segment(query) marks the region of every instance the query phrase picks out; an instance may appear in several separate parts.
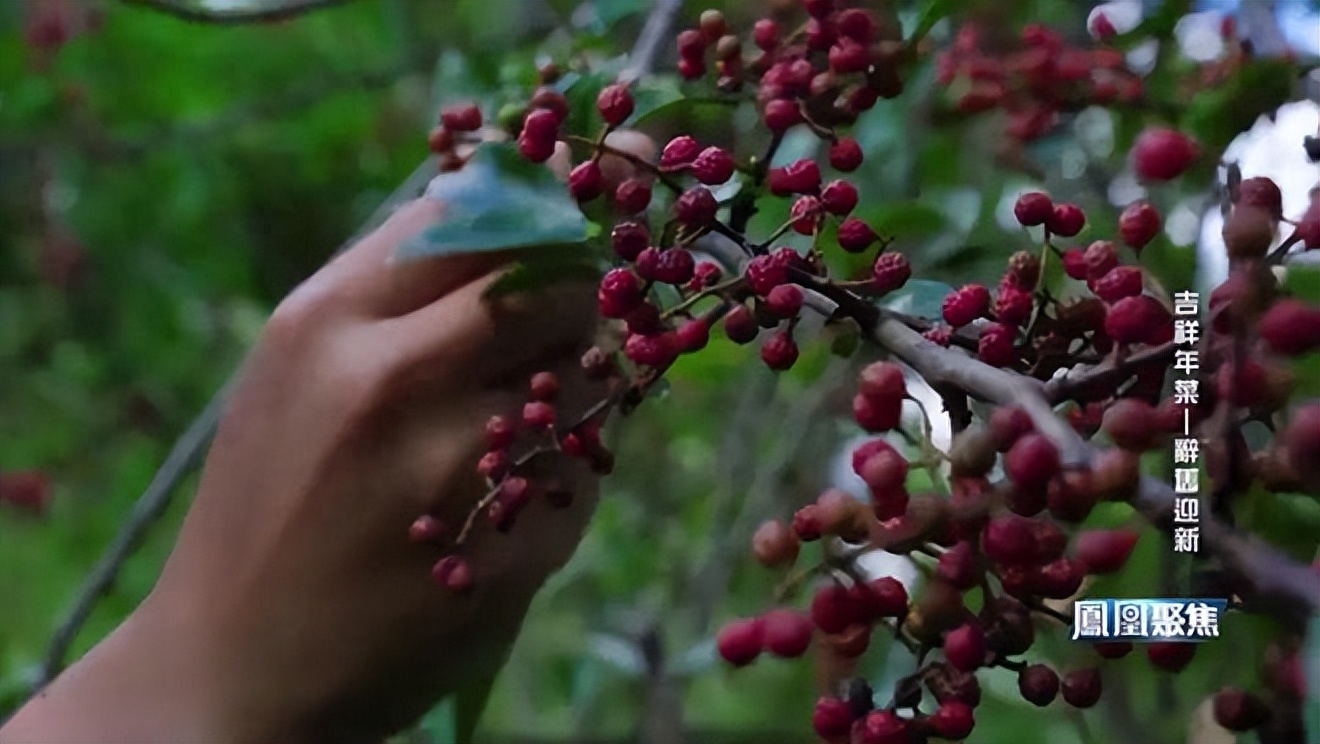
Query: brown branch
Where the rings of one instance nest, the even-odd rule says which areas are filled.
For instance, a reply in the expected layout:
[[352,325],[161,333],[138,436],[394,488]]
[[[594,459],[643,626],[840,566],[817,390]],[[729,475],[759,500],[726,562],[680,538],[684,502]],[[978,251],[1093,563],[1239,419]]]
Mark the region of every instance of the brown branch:
[[1056,378],[1045,383],[1043,390],[1046,399],[1054,404],[1069,400],[1088,388],[1094,386],[1112,386],[1124,380],[1145,364],[1166,363],[1173,359],[1177,346],[1171,341],[1163,344],[1145,349],[1115,361],[1108,361],[1077,374]]
[[156,11],[187,22],[214,25],[240,25],[283,21],[297,16],[346,4],[353,0],[298,0],[277,5],[272,4],[249,8],[220,10],[179,3],[172,0],[119,0],[122,4]]

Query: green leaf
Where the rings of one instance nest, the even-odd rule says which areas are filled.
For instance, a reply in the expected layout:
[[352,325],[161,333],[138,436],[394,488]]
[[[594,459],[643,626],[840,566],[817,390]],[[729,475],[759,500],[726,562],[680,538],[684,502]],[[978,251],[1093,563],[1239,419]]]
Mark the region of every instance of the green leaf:
[[952,287],[941,282],[925,280],[909,280],[902,288],[885,296],[880,303],[882,306],[895,311],[927,318],[941,318],[943,299],[953,291]]
[[581,243],[589,237],[587,221],[574,201],[547,167],[525,161],[510,143],[489,143],[482,146],[463,169],[437,177],[428,189],[428,196],[446,201],[447,210],[443,220],[400,247],[399,256],[405,259],[551,245]]
[[613,82],[615,78],[613,74],[596,71],[579,76],[564,87],[562,91],[569,104],[569,114],[562,128],[564,133],[582,136],[593,136],[602,124],[596,108],[596,101],[602,89]]
[[513,293],[533,291],[555,284],[574,280],[597,281],[602,274],[601,265],[592,252],[582,245],[550,246],[532,253],[511,267],[485,291],[484,296],[488,298],[504,296]]
[[934,206],[919,201],[906,201],[886,204],[865,213],[863,217],[873,229],[883,235],[900,238],[926,237],[943,232],[948,222],[946,215]]
[[477,726],[490,698],[498,670],[477,679],[469,678],[469,684],[456,693],[454,705],[454,736],[457,744],[471,744]]
[[930,0],[926,5],[919,18],[917,25],[910,38],[910,43],[914,45],[923,39],[934,27],[941,20],[949,15],[954,5],[953,0]]

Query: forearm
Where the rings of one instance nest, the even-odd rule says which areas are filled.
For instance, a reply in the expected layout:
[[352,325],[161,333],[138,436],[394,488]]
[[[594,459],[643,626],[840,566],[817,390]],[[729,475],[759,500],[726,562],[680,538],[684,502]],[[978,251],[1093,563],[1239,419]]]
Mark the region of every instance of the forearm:
[[151,614],[144,605],[101,643],[33,698],[0,729],[0,744],[66,744],[116,742],[184,744],[227,741],[228,735],[220,696],[212,689],[204,666],[194,654],[197,645],[174,642],[181,634],[166,617]]

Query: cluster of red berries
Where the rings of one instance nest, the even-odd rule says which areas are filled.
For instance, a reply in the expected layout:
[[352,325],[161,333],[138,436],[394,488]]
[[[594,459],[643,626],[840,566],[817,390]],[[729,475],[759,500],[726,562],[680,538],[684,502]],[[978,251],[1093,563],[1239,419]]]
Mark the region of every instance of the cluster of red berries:
[[701,15],[699,27],[678,34],[679,73],[690,81],[707,75],[707,57],[715,56],[719,90],[736,91],[748,81],[755,81],[764,123],[772,132],[781,133],[804,121],[827,127],[850,123],[880,100],[898,96],[904,90],[900,69],[911,53],[903,43],[900,27],[860,8],[845,8],[832,0],[810,0],[802,3],[807,21],[796,31],[787,34],[781,22],[767,17],[756,22],[750,35],[756,54],[746,58],[742,39],[730,33],[723,14],[710,9]]
[[1059,122],[1059,112],[1075,111],[1087,106],[1137,101],[1144,95],[1142,79],[1127,68],[1122,51],[1107,47],[1085,49],[1069,45],[1057,31],[1038,25],[1024,27],[1017,43],[1008,49],[987,50],[983,48],[982,31],[970,22],[959,29],[954,45],[937,57],[937,81],[950,91],[954,105],[961,112],[971,114],[1001,109],[1009,115],[1005,134],[1017,141],[1030,142],[1052,131]]

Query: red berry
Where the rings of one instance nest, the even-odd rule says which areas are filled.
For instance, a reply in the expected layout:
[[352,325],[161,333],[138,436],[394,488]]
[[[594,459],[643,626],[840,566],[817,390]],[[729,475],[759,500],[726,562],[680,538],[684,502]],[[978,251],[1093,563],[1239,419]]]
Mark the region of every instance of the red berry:
[[677,46],[680,57],[686,60],[699,60],[703,58],[707,48],[707,40],[700,31],[693,29],[688,29],[679,33],[676,38]]
[[645,211],[651,202],[652,194],[652,188],[649,183],[640,179],[625,179],[616,188],[614,194],[614,203],[621,213],[628,214],[635,214]]
[[438,519],[429,515],[424,515],[417,518],[409,528],[409,540],[418,544],[435,544],[444,537],[444,524]]
[[830,740],[839,739],[847,736],[853,728],[854,714],[853,708],[848,701],[836,698],[822,697],[817,702],[813,712],[812,723],[815,733],[823,739]]
[[929,719],[929,724],[940,737],[951,740],[961,740],[969,737],[975,727],[975,720],[972,708],[964,703],[956,701],[949,701],[942,704]]
[[756,338],[759,333],[759,327],[752,312],[744,305],[738,304],[724,317],[724,326],[725,332],[729,339],[735,343],[740,344],[749,343]]
[[681,351],[685,353],[695,352],[706,347],[709,341],[710,328],[708,322],[698,318],[685,321],[676,332],[676,340]]
[[711,191],[701,185],[689,189],[680,195],[674,203],[674,212],[677,219],[684,224],[695,227],[707,227],[715,220],[718,209],[718,203]]
[[761,349],[761,357],[764,363],[771,369],[777,371],[783,371],[792,367],[799,357],[799,350],[790,333],[786,331],[779,331],[772,335],[763,345]]
[[1320,196],[1316,196],[1312,201],[1308,209],[1299,220],[1296,227],[1296,233],[1306,250],[1320,249]]
[[1134,649],[1133,643],[1120,641],[1118,642],[1102,642],[1093,644],[1093,648],[1097,654],[1106,659],[1116,659],[1124,657]]
[[830,16],[836,8],[836,0],[802,0],[801,4],[811,18],[823,19]]
[[881,401],[899,401],[907,395],[905,377],[902,369],[898,364],[891,362],[875,362],[866,367],[859,373],[858,384],[858,393],[865,397]]
[[1134,549],[1139,537],[1138,533],[1127,530],[1115,529],[1097,529],[1083,532],[1077,536],[1074,547],[1074,556],[1087,566],[1089,572],[1093,574],[1103,574],[1116,572],[1124,566]]
[[748,665],[760,655],[764,647],[764,624],[762,618],[749,618],[731,621],[722,628],[717,635],[717,648],[720,655],[726,662],[736,667],[742,667]]
[[1071,278],[1079,280],[1086,280],[1088,271],[1084,251],[1080,249],[1069,249],[1063,253],[1062,260],[1064,271]]
[[1030,521],[1015,514],[1008,514],[993,519],[988,522],[982,532],[982,549],[986,556],[996,563],[1006,566],[1023,565],[1034,561],[1036,556],[1036,544]]
[[1124,209],[1119,218],[1119,230],[1125,244],[1139,252],[1157,236],[1162,228],[1162,220],[1158,211],[1150,203],[1143,201],[1139,201],[1131,203]]
[[627,85],[617,83],[605,87],[600,92],[596,101],[597,109],[607,124],[613,128],[622,125],[633,112],[635,106],[633,97]]
[[1055,204],[1051,214],[1046,220],[1046,227],[1051,233],[1064,237],[1072,237],[1078,234],[1085,225],[1086,219],[1084,212],[1075,204]]
[[836,180],[825,185],[821,193],[820,202],[826,210],[835,215],[844,216],[848,214],[856,207],[859,198],[857,190],[851,183],[841,180]]
[[601,313],[605,318],[620,319],[625,317],[643,302],[642,285],[640,278],[629,269],[617,268],[607,272],[601,281],[598,292]]
[[1320,307],[1311,306],[1299,300],[1288,298],[1277,301],[1258,321],[1257,333],[1275,353],[1290,356],[1294,356],[1320,349]]
[[801,159],[780,168],[773,168],[769,171],[768,180],[768,185],[772,193],[779,196],[814,193],[819,189],[821,180],[819,168],[814,160],[806,159]]
[[1054,214],[1054,206],[1050,196],[1041,192],[1028,192],[1020,195],[1015,204],[1014,211],[1015,218],[1021,225],[1029,227],[1045,224]]
[[858,724],[852,740],[858,744],[910,744],[908,723],[894,712],[889,710],[877,710],[869,713]]
[[1199,147],[1195,140],[1175,130],[1162,127],[1152,127],[1143,131],[1137,138],[1133,146],[1131,155],[1135,171],[1140,178],[1147,181],[1167,181],[1176,178],[1188,169],[1199,156]]
[[852,453],[851,464],[854,473],[860,477],[866,462],[874,456],[883,452],[899,453],[884,439],[873,439],[865,442],[857,447]]
[[1148,402],[1135,398],[1123,398],[1111,405],[1104,413],[1101,427],[1114,443],[1122,449],[1139,452],[1155,448],[1162,438],[1158,430],[1153,429],[1151,423],[1156,417],[1155,409]]
[[753,40],[757,47],[765,51],[772,51],[777,48],[780,38],[780,28],[778,23],[769,19],[760,19],[753,25]]
[[432,573],[433,579],[447,590],[457,594],[464,594],[471,590],[474,582],[473,574],[469,563],[460,556],[450,555],[441,559],[433,566]]
[[557,397],[561,385],[556,374],[548,371],[544,371],[534,374],[530,382],[530,392],[532,397],[538,401],[551,402]]
[[1011,481],[1020,488],[1030,490],[1041,489],[1059,472],[1060,464],[1058,450],[1050,440],[1041,434],[1031,433],[1020,438],[1011,448],[1005,458],[1005,471]]
[[1143,295],[1123,298],[1111,306],[1105,320],[1104,328],[1106,336],[1118,343],[1140,343],[1148,339],[1161,322],[1161,318],[1166,314],[1156,299]]
[[767,296],[774,288],[787,282],[787,267],[770,256],[762,255],[754,258],[749,262],[745,270],[745,274],[752,291],[761,296]]
[[517,144],[520,154],[529,161],[537,163],[546,162],[554,153],[556,141],[552,138],[548,140],[543,140],[530,136],[525,131],[519,136]]
[[1091,35],[1098,40],[1103,41],[1107,40],[1117,35],[1117,30],[1106,14],[1103,12],[1098,12],[1092,17],[1088,26],[1088,30]]
[[1294,472],[1304,479],[1312,482],[1320,480],[1320,403],[1308,403],[1296,409],[1287,428],[1280,440],[1286,447],[1289,464]]
[[880,452],[870,458],[863,464],[861,476],[873,494],[886,494],[904,487],[909,470],[909,462],[894,450]]
[[1024,699],[1040,707],[1048,706],[1058,694],[1060,683],[1057,673],[1051,668],[1043,664],[1034,664],[1026,667],[1019,672],[1018,679],[1019,690]]
[[1236,688],[1224,688],[1214,695],[1212,706],[1214,718],[1219,725],[1232,732],[1245,732],[1259,727],[1270,718],[1271,712],[1262,700],[1255,695]]
[[504,450],[493,450],[485,453],[479,461],[477,467],[478,473],[484,477],[493,480],[498,480],[504,476],[511,464],[507,454]]
[[880,400],[869,398],[859,394],[853,398],[853,412],[855,420],[865,430],[871,432],[881,432],[893,430],[898,427],[901,421],[902,403],[901,399],[893,400]]
[[995,319],[1001,324],[1008,326],[1020,326],[1030,318],[1034,303],[1034,295],[1030,291],[1006,284],[1001,284],[994,306]]
[[712,146],[705,149],[695,158],[691,165],[691,170],[695,178],[703,184],[712,185],[718,185],[727,182],[733,175],[736,169],[736,164],[732,155],[727,151],[721,148]]
[[775,520],[769,520],[762,523],[753,536],[753,551],[758,561],[764,566],[771,568],[785,567],[795,562],[800,550],[800,542],[794,531],[782,522]]
[[554,406],[548,403],[539,400],[530,402],[524,405],[522,417],[524,425],[533,429],[546,428],[554,425],[556,418],[556,412]]
[[986,326],[981,332],[978,343],[978,358],[983,362],[992,366],[1005,367],[1012,365],[1017,359],[1017,353],[1015,349],[1016,329],[999,323],[993,323]]
[[1271,218],[1276,221],[1281,220],[1283,216],[1281,191],[1276,183],[1268,177],[1254,177],[1243,180],[1238,186],[1237,204],[1255,207],[1263,211]]
[[1196,652],[1197,645],[1193,643],[1161,642],[1146,645],[1146,653],[1148,658],[1153,665],[1163,670],[1176,673],[1181,671],[1190,663]]
[[505,450],[513,443],[517,430],[517,422],[508,416],[494,415],[487,421],[485,429],[487,450]]
[[644,223],[633,221],[617,223],[611,231],[611,246],[615,254],[627,261],[635,261],[638,257],[649,245],[649,231]]
[[810,645],[814,628],[811,618],[800,612],[782,609],[768,611],[762,618],[764,629],[764,644],[767,651],[781,658],[796,658],[804,654]]
[[687,80],[693,80],[702,77],[706,72],[706,66],[703,60],[699,59],[685,58],[681,58],[678,63],[677,68],[681,76]]
[[862,149],[856,140],[850,137],[843,137],[835,141],[831,146],[829,152],[829,161],[832,167],[842,172],[851,172],[857,169],[862,164],[864,157]]
[[902,287],[910,278],[912,274],[912,269],[908,260],[902,253],[884,253],[877,257],[872,270],[872,281],[876,292],[882,294],[894,291]]
[[1090,280],[1097,279],[1104,276],[1119,264],[1117,248],[1112,242],[1101,240],[1092,243],[1088,246],[1083,255],[1086,266],[1086,272],[1085,277],[1077,277]]
[[853,40],[862,44],[868,44],[873,41],[876,29],[875,21],[867,11],[855,7],[841,11],[835,20],[837,30],[840,36]]
[[943,553],[939,558],[936,569],[937,576],[956,588],[966,590],[978,585],[982,576],[977,564],[976,554],[970,543],[964,541],[960,541],[951,548]]
[[771,290],[766,296],[766,307],[769,312],[779,318],[788,319],[796,316],[802,308],[804,297],[802,290],[795,284],[782,284]]
[[442,110],[440,118],[443,125],[446,129],[455,132],[470,132],[478,130],[482,125],[482,113],[477,104],[471,102],[449,106]]
[[976,284],[968,284],[946,296],[943,302],[942,308],[944,320],[955,328],[968,325],[988,312],[991,297],[989,291],[984,285]]
[[865,251],[878,240],[878,236],[872,228],[861,220],[855,217],[848,217],[838,227],[838,242],[844,250],[853,253],[859,253]]
[[578,165],[569,173],[569,188],[574,198],[581,202],[585,202],[594,199],[602,193],[604,184],[603,175],[599,164],[593,160],[589,160]]
[[654,271],[654,279],[659,282],[676,285],[684,284],[692,279],[695,272],[695,260],[691,253],[685,249],[674,247],[659,253]]
[[655,368],[663,368],[672,363],[678,353],[676,339],[667,334],[654,335],[650,336],[638,334],[634,334],[629,336],[624,346],[624,355],[635,364]]
[[802,118],[798,103],[792,100],[779,98],[766,102],[764,110],[764,122],[769,130],[776,133],[782,133],[801,122]]
[[1007,452],[1020,438],[1033,431],[1035,427],[1031,417],[1023,408],[1016,406],[1002,406],[995,409],[990,418],[989,427],[991,438],[999,452]]
[[1091,289],[1097,297],[1111,304],[1128,297],[1134,297],[1142,294],[1144,287],[1143,271],[1139,268],[1132,266],[1117,266],[1101,277],[1089,283]]
[[864,585],[858,585],[854,597],[861,601],[867,615],[872,619],[900,617],[907,612],[909,604],[909,596],[903,584],[893,577],[885,576],[873,580]]
[[869,48],[865,45],[849,39],[842,39],[829,47],[827,58],[830,70],[839,75],[845,75],[864,71],[871,65],[871,56]]
[[847,587],[837,584],[828,584],[817,591],[811,602],[811,619],[822,632],[833,634],[841,632],[853,624],[861,620],[861,612],[854,595]]
[[985,635],[979,624],[971,622],[962,625],[949,632],[945,637],[944,648],[946,657],[952,666],[963,671],[973,671],[978,668],[984,663],[986,654]]
[[820,199],[814,196],[805,195],[799,197],[794,203],[790,211],[790,218],[793,230],[802,235],[814,235],[822,221],[822,208]]
[[1262,404],[1270,393],[1269,389],[1268,374],[1264,366],[1253,359],[1243,359],[1240,364],[1235,364],[1231,361],[1219,367],[1216,377],[1216,389],[1219,399],[1233,406],[1252,407]]
[[1039,567],[1033,584],[1041,596],[1050,599],[1066,599],[1073,596],[1080,588],[1086,574],[1086,567],[1078,561],[1066,558],[1059,558]]
[[662,168],[670,169],[688,165],[696,158],[701,151],[701,146],[693,137],[682,135],[671,139],[662,150],[660,164]]
[[1102,691],[1101,677],[1098,669],[1092,668],[1087,668],[1070,672],[1064,676],[1061,685],[1061,690],[1064,700],[1070,705],[1077,708],[1088,708],[1094,706],[1099,699]]

